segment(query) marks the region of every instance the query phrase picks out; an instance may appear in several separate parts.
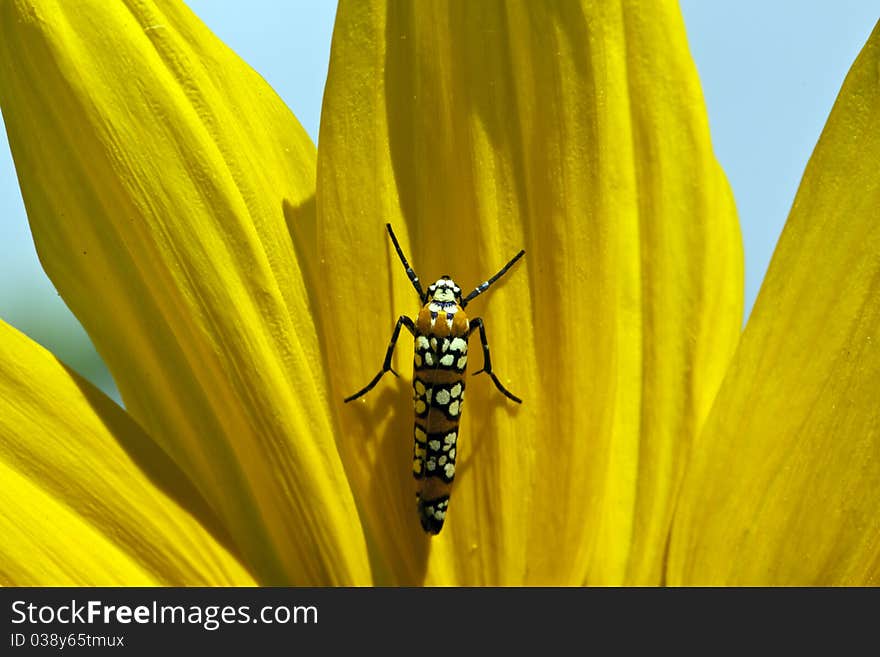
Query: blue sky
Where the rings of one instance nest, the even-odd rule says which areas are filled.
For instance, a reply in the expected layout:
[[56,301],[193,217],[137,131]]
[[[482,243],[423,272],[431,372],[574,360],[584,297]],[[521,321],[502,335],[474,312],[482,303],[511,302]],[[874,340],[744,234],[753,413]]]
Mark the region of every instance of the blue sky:
[[[690,44],[703,86],[716,154],[731,182],[739,211],[746,256],[746,311],[752,306],[806,164],[849,67],[880,16],[880,0],[840,0],[836,2],[812,0],[680,0]],[[313,139],[317,136],[335,7],[334,0],[192,0],[188,4],[205,23],[266,79],[292,109]],[[4,132],[0,140],[0,317],[34,337],[106,389],[111,386],[108,375],[96,363],[88,341],[44,275],[36,257]]]

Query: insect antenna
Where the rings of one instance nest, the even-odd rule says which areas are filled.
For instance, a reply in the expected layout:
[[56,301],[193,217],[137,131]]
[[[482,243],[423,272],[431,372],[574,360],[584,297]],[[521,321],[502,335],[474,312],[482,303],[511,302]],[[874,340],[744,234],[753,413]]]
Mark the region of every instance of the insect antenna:
[[407,275],[419,296],[420,300],[426,301],[425,293],[423,291],[418,277],[412,269],[404,255],[397,239],[393,231],[390,223],[386,223],[386,227],[396,251],[401,261],[405,268]]
[[505,266],[493,276],[478,286],[462,300],[461,307],[463,308],[471,301],[484,292],[510,269],[521,257],[525,255],[525,250],[521,250],[518,254],[513,257]]

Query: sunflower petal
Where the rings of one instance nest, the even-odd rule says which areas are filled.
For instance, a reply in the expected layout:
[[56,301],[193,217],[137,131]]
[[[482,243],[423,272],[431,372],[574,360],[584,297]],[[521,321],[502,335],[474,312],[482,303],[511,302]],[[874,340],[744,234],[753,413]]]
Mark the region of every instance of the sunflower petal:
[[[405,2],[340,2],[321,126],[318,189],[323,316],[341,318],[324,326],[337,399],[356,390],[377,371],[398,313],[414,313],[418,303],[382,228],[391,221],[409,258],[425,284],[448,272],[465,288],[486,279],[523,246],[528,254],[492,291],[467,308],[485,318],[495,369],[506,386],[525,399],[520,408],[505,400],[485,377],[469,380],[456,482],[446,526],[429,548],[415,517],[410,469],[412,414],[406,382],[387,377],[363,402],[341,408],[342,452],[391,581],[476,584],[659,582],[674,497],[687,450],[709,407],[740,330],[742,298],[742,253],[731,194],[712,153],[699,85],[675,3]],[[401,339],[396,364],[402,372],[412,355],[410,339]]]
[[313,221],[315,148],[289,111],[260,77],[226,48],[180,2],[14,1],[0,7],[0,99],[37,249],[49,276],[90,335],[113,374],[129,412],[181,464],[227,525],[248,565],[264,583],[334,584],[370,581],[366,550],[353,499],[335,446],[312,311],[286,221]]
[[255,582],[226,547],[229,542],[211,511],[176,466],[115,403],[60,363],[43,348],[0,321],[0,481],[0,581],[5,585],[251,585]]
[[703,432],[686,477],[672,535],[668,575],[671,584],[880,585],[880,407],[876,401],[880,371],[880,224],[877,220],[880,194],[880,33],[879,23],[848,75],[808,165],[786,225],[740,345]]

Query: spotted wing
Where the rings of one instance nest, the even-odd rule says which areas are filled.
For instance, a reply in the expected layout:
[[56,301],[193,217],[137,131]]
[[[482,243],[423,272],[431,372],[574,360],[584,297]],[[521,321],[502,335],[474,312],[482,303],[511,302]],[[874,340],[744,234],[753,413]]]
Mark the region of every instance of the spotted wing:
[[418,493],[420,518],[425,531],[437,534],[442,526],[455,473],[458,429],[464,395],[467,345],[466,340],[449,335],[444,336],[430,335],[417,336],[415,344],[415,370],[414,385],[416,412],[414,453],[414,475],[422,482]]

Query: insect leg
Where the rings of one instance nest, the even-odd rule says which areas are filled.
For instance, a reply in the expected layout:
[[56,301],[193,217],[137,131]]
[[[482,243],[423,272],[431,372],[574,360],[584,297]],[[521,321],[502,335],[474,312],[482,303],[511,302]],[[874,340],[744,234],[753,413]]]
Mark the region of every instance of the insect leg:
[[468,338],[475,328],[479,329],[484,359],[484,363],[483,368],[474,373],[474,375],[484,372],[488,374],[500,392],[513,401],[520,404],[522,400],[511,393],[502,385],[492,370],[490,355],[484,324],[482,318],[475,318],[470,320],[470,327],[468,333]]
[[400,376],[391,368],[391,362],[393,351],[400,333],[401,326],[405,326],[411,334],[415,335],[415,327],[413,322],[408,316],[400,316],[393,331],[382,368],[370,382],[363,388],[354,394],[344,399],[345,404],[363,395],[372,389],[378,382],[384,373],[389,371],[396,376]]

